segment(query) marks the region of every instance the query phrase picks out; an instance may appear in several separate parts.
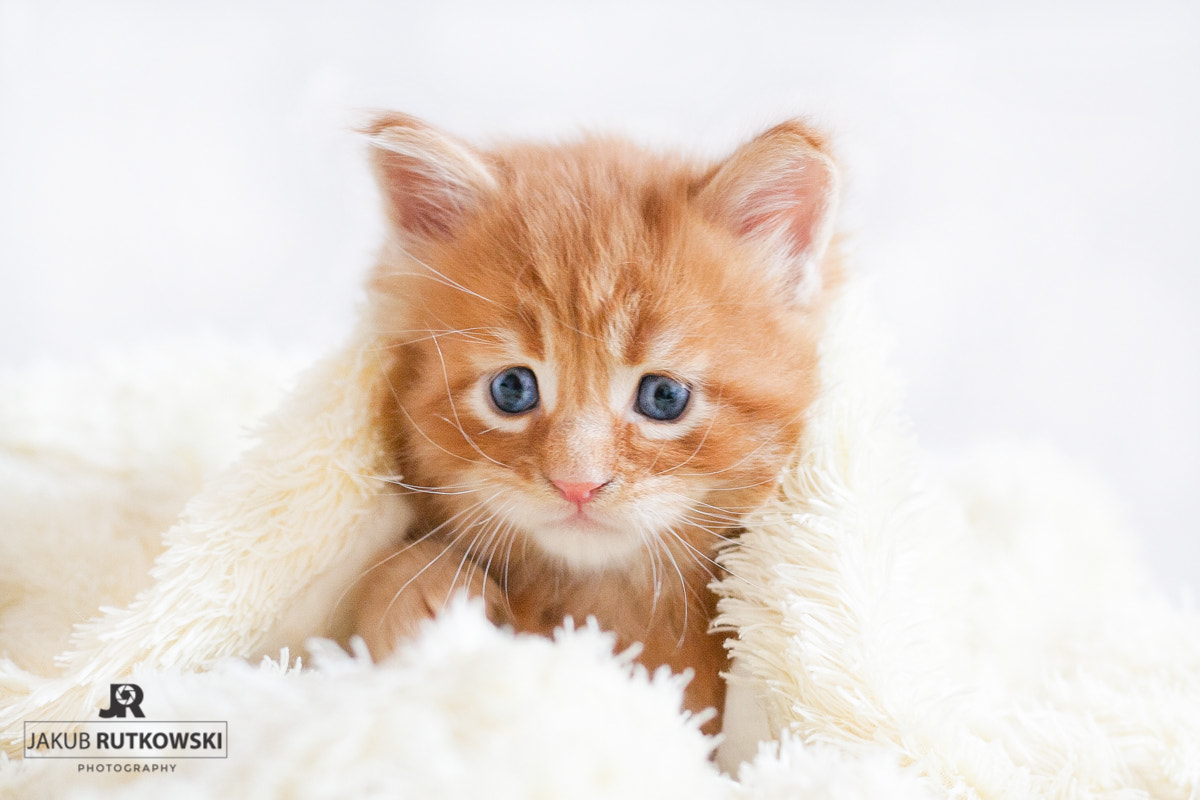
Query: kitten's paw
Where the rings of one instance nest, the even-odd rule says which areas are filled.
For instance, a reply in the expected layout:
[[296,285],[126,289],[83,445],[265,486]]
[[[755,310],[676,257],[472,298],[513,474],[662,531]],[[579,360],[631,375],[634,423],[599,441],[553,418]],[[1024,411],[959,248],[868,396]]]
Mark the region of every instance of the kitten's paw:
[[466,552],[442,542],[421,541],[408,543],[364,576],[354,602],[354,632],[362,637],[374,659],[379,660],[391,653],[402,642],[415,636],[423,623],[439,614],[456,595],[465,591],[469,596],[484,598],[488,617],[495,625],[512,624],[501,589]]

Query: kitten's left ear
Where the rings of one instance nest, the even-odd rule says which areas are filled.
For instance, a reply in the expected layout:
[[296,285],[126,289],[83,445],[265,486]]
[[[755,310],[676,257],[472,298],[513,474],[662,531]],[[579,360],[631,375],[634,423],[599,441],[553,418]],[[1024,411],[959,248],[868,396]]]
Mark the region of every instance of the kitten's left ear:
[[721,164],[697,197],[712,219],[727,226],[737,234],[766,244],[774,255],[772,267],[781,271],[780,278],[801,304],[809,302],[819,293],[822,282],[821,263],[833,234],[833,219],[839,192],[839,171],[825,149],[824,139],[795,119],[778,125],[742,147]]

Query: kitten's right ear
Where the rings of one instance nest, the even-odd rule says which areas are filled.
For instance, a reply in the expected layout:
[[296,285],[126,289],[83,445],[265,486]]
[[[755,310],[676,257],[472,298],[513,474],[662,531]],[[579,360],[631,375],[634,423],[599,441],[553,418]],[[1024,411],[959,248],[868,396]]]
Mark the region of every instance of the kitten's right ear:
[[403,238],[433,239],[447,237],[496,184],[496,179],[482,158],[469,146],[407,115],[391,113],[376,117],[364,130],[371,145],[371,158],[376,178],[384,198],[388,219]]

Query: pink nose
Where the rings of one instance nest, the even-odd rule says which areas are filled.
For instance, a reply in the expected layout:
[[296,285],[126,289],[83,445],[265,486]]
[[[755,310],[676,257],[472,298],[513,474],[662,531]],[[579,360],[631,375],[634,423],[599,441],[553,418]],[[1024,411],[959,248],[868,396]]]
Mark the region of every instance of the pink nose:
[[582,482],[552,481],[564,497],[570,502],[580,505],[590,500],[608,482]]

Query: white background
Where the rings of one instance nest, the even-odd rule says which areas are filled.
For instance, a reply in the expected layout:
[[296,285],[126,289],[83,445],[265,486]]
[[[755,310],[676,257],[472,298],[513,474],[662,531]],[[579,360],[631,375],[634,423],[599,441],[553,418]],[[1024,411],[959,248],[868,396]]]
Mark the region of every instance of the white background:
[[633,3],[176,2],[0,0],[0,366],[18,366],[205,332],[310,352],[334,345],[349,327],[381,225],[354,126],[362,109],[393,108],[419,115],[463,136],[560,135],[595,127],[715,155],[788,115],[807,114],[834,133],[849,181],[843,228],[852,234],[853,268],[876,276],[880,305],[894,331],[918,436],[934,450],[952,452],[983,439],[1051,441],[1096,471],[1121,500],[1164,587],[1200,589],[1200,420],[1200,243],[1200,5],[1171,3],[966,3]]

